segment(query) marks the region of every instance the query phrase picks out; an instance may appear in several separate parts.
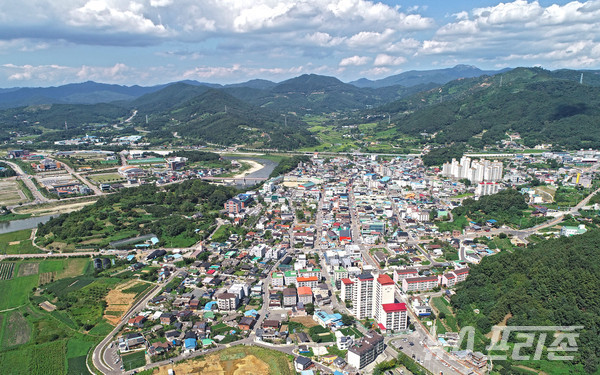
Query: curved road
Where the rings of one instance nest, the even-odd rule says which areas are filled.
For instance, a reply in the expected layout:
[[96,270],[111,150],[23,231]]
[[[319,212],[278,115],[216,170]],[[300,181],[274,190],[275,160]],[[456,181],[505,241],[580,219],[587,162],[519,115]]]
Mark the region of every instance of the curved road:
[[130,316],[140,311],[145,307],[149,300],[153,298],[162,290],[163,286],[167,284],[179,275],[179,271],[176,271],[163,283],[157,285],[143,298],[132,306],[123,316],[121,321],[94,349],[92,356],[92,360],[95,367],[97,369],[104,374],[121,374],[120,365],[115,369],[105,360],[104,355],[106,348],[111,342],[113,338],[122,328],[127,322]]

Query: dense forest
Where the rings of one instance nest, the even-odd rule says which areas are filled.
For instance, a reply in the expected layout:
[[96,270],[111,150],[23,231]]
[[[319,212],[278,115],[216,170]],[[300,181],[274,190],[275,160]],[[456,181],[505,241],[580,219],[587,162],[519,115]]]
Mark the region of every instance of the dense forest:
[[[169,95],[173,90],[172,86],[138,99],[137,104],[144,109],[132,123],[152,131],[152,136],[160,138],[173,138],[172,133],[176,132],[187,141],[199,141],[224,145],[245,144],[258,148],[294,149],[301,147],[316,145],[318,142],[306,128],[307,124],[293,115],[286,116],[263,108],[246,103],[222,91],[178,84],[178,95],[174,98]],[[158,100],[162,104],[154,106],[158,98],[169,97],[166,101]],[[145,123],[145,115],[149,116],[149,123]],[[197,96],[189,97],[200,92]]]
[[[600,230],[595,230],[582,235],[546,241],[525,249],[518,248],[513,252],[503,252],[495,256],[484,258],[479,265],[474,265],[467,280],[458,287],[457,293],[452,299],[452,303],[457,312],[459,323],[462,327],[470,325],[475,326],[483,333],[488,333],[492,325],[497,324],[507,317],[508,326],[526,326],[547,325],[570,326],[574,325],[583,326],[577,341],[579,346],[574,358],[572,373],[595,373],[598,369],[600,354],[600,301],[597,294],[600,287]],[[535,366],[537,362],[530,362],[529,366]],[[553,339],[548,337],[547,345]]]
[[553,143],[569,149],[574,149],[600,146],[600,129],[597,125],[600,118],[600,87],[577,83],[540,68],[518,68],[501,75],[503,80],[497,76],[491,77],[485,76],[476,78],[453,81],[439,88],[420,93],[409,98],[388,104],[380,109],[397,114],[395,120],[399,136],[406,134],[417,135],[423,132],[436,134],[432,141],[441,144],[456,142],[468,143],[476,148],[491,145],[506,137],[505,133],[511,131],[520,133],[524,144],[529,147],[542,143]]
[[477,200],[468,198],[463,201],[461,206],[454,208],[452,211],[454,221],[460,220],[460,217],[465,217],[470,221],[482,225],[486,224],[486,221],[492,219],[497,221],[496,225],[509,225],[520,228],[527,228],[546,221],[546,217],[532,217],[530,214],[532,210],[528,206],[526,196],[513,189],[506,189],[495,194],[482,196]]
[[310,161],[310,158],[307,156],[301,155],[297,155],[290,158],[285,158],[279,162],[279,164],[274,168],[269,177],[272,178],[289,172],[293,170],[297,167],[299,163],[306,163]]
[[[161,245],[167,245],[169,240],[173,240],[177,243],[194,243],[201,239],[206,230],[214,224],[214,219],[226,200],[239,192],[234,188],[214,185],[197,180],[193,180],[162,187],[151,185],[143,185],[139,187],[124,189],[117,193],[100,198],[96,203],[79,211],[61,215],[39,226],[37,234],[40,244],[45,246],[55,243],[77,244],[91,240],[95,247],[105,247],[110,241],[152,233],[156,234],[162,240]],[[197,220],[192,220],[188,217],[200,211],[204,216]]]

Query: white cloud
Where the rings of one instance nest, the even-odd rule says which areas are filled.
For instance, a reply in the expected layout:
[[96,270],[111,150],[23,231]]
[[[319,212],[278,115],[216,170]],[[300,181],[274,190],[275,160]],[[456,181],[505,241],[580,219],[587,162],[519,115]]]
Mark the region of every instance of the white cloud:
[[144,6],[139,3],[132,2],[121,5],[113,5],[108,2],[100,0],[90,0],[82,6],[71,10],[68,15],[67,23],[72,26],[80,28],[83,27],[109,30],[111,32],[125,32],[133,34],[139,33],[160,36],[165,36],[168,30],[162,25],[155,22],[144,16]]
[[340,61],[339,66],[343,67],[352,66],[357,66],[366,65],[372,59],[366,56],[360,56],[356,55],[351,57],[345,58]]
[[424,41],[416,55],[441,55],[457,58],[484,59],[489,62],[510,61],[516,64],[525,64],[540,63],[547,67],[577,67],[598,66],[600,59],[592,53],[593,47],[600,43],[600,1],[589,1],[584,3],[573,1],[560,5],[554,4],[544,7],[538,1],[516,0],[512,2],[500,3],[494,6],[473,9],[469,12],[459,12],[454,15],[456,20],[440,27],[432,38]]
[[401,56],[392,56],[385,54],[378,54],[375,59],[374,64],[376,66],[397,66],[402,64],[406,62],[407,60],[405,57]]

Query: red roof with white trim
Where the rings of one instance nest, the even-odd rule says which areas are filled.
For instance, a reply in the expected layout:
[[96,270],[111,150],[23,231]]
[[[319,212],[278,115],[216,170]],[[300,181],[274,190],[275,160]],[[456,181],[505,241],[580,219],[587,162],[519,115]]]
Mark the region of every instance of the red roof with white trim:
[[354,283],[354,282],[348,278],[345,278],[341,280],[344,284],[349,285],[355,284]]
[[405,303],[391,303],[387,304],[382,304],[383,309],[386,313],[397,312],[407,311],[407,308]]

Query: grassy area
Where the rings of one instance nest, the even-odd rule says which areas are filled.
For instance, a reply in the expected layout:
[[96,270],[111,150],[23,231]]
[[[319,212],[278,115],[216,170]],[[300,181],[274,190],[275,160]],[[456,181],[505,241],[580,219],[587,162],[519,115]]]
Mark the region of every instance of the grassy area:
[[89,175],[89,179],[98,184],[113,182],[125,181],[124,177],[117,173],[107,173],[105,174],[97,174]]
[[139,367],[145,366],[146,364],[145,354],[143,350],[129,354],[123,355],[122,360],[125,372]]
[[31,233],[31,229],[18,231],[2,234],[0,234],[0,254],[31,254],[40,253],[43,252],[33,245],[30,239]]
[[21,180],[17,180],[17,184],[18,184],[20,190],[24,193],[28,200],[32,201],[33,200],[34,200],[33,194],[27,185]]
[[20,214],[10,213],[8,214],[7,214],[0,216],[0,222],[6,222],[15,220],[19,220],[28,218],[32,215],[30,214]]
[[6,280],[0,281],[0,288],[3,292],[0,301],[0,310],[3,310],[18,307],[24,305],[28,302],[28,296],[34,287],[37,287],[38,281],[38,276],[36,273],[35,275],[25,276],[14,278],[10,280]]
[[443,320],[446,326],[453,332],[459,332],[459,330],[456,318],[451,311],[449,302],[443,297],[435,297],[431,299],[433,305],[441,314],[442,312],[445,314],[445,318]]
[[460,231],[468,225],[468,221],[466,217],[462,216],[457,216],[453,221],[449,221],[437,222],[436,223],[440,232],[444,232],[449,231],[458,230]]
[[509,238],[504,238],[502,239],[496,236],[491,239],[493,240],[488,241],[488,246],[492,249],[499,249],[503,251],[511,251],[513,250],[513,246]]
[[340,332],[347,336],[349,336],[354,335],[356,339],[364,336],[359,330],[354,327],[346,327],[341,329],[340,328]]

